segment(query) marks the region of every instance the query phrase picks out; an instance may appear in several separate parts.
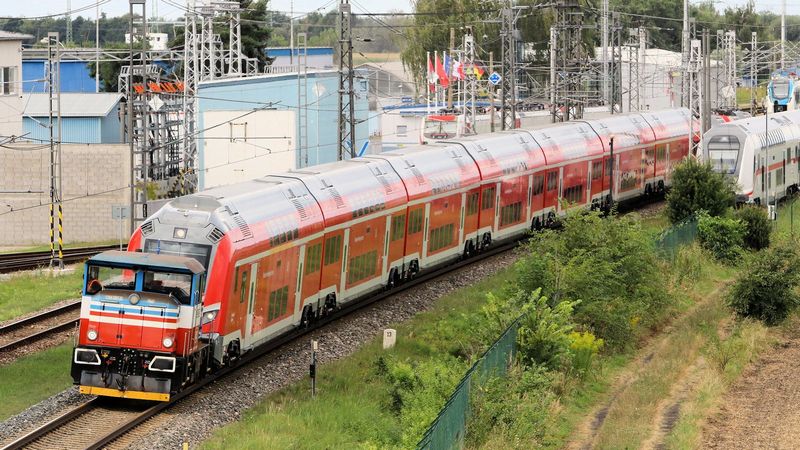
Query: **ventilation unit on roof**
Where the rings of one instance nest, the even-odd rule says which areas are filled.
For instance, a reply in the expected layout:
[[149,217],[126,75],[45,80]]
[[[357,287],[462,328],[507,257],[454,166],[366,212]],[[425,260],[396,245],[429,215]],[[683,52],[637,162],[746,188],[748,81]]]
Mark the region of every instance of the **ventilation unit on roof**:
[[343,199],[338,191],[335,187],[331,186],[329,186],[329,190],[331,195],[332,196],[337,207],[338,208],[344,208],[345,206]]
[[154,226],[152,222],[152,220],[141,225],[141,231],[143,236],[146,236],[154,232]]
[[224,232],[219,229],[215,227],[208,233],[207,238],[210,241],[215,244],[219,242],[222,238],[224,236]]
[[244,218],[239,214],[235,214],[237,215],[232,216],[238,227],[242,233],[242,238],[236,241],[237,242],[248,239],[253,238],[252,232]]

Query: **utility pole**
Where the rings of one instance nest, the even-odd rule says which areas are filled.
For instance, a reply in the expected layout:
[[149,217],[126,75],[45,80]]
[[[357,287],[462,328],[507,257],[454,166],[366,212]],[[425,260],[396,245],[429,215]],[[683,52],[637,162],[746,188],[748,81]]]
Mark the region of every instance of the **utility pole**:
[[[146,197],[147,175],[147,128],[146,123],[147,119],[145,111],[146,104],[141,108],[142,112],[141,119],[144,124],[141,128],[142,134],[136,133],[137,121],[134,115],[134,82],[137,69],[139,69],[143,84],[146,71],[146,0],[129,0],[129,61],[126,99],[127,105],[128,137],[130,149],[130,167],[131,173],[130,177],[131,193],[130,200],[131,234],[136,230],[137,222],[143,221],[147,215]],[[134,66],[134,43],[136,39],[134,27],[134,6],[140,6],[142,13],[142,28],[139,32],[140,36],[140,42],[142,46],[140,67]]]
[[[339,31],[339,72],[338,109],[339,113],[338,122],[338,160],[344,160],[347,151],[351,158],[355,157],[355,148],[356,144],[355,133],[355,105],[352,34],[351,23],[351,6],[348,0],[340,0],[338,25]],[[347,148],[349,143],[349,153]]]
[[502,74],[501,85],[502,102],[501,111],[502,130],[514,129],[516,126],[516,58],[516,44],[515,40],[516,26],[516,12],[509,0],[505,5],[501,12],[502,16],[501,41]]
[[[452,58],[455,51],[455,30],[452,26],[450,29],[450,44],[449,55],[452,62]],[[452,110],[453,106],[453,83],[449,83],[447,89],[447,108]],[[446,73],[449,80],[451,73]],[[448,67],[444,67],[446,71],[449,72]],[[465,105],[462,105],[462,108],[465,108]],[[446,62],[442,60],[443,64]]]
[[95,64],[95,81],[96,93],[99,93],[100,85],[99,81],[100,79],[100,45],[99,34],[100,6],[99,0],[96,7],[96,41]]
[[631,30],[628,46],[629,56],[629,78],[628,111],[640,111],[644,109],[643,102],[645,70],[646,30],[642,25],[638,28]]
[[[611,47],[610,76],[611,80],[610,95],[611,100],[610,109],[610,113],[613,114],[621,112],[622,106],[622,36],[622,28],[620,22],[619,14],[615,12],[612,16],[611,37],[610,35]],[[552,35],[550,40],[554,42]]]
[[703,65],[702,72],[703,76],[702,97],[703,104],[701,122],[701,132],[704,133],[711,127],[711,120],[710,116],[711,108],[711,74],[710,57],[711,53],[710,48],[710,35],[708,29],[704,29],[702,35],[702,55]]
[[701,157],[702,155],[701,139],[695,140],[695,135],[702,133],[702,128],[697,126],[699,121],[701,121],[703,116],[703,108],[701,78],[700,74],[702,62],[701,40],[692,40],[690,43],[690,56],[688,70],[689,77],[688,81],[690,120],[690,130],[689,135],[690,151],[690,155]]
[[[49,99],[49,124],[50,162],[50,246],[51,254],[49,268],[64,269],[63,257],[63,217],[62,194],[62,154],[61,150],[62,132],[61,109],[60,95],[61,91],[60,82],[60,47],[59,36],[57,32],[49,32],[48,37],[48,57],[47,80]],[[55,240],[56,221],[58,233],[57,246]]]
[[755,115],[757,103],[756,94],[757,90],[757,49],[758,45],[757,40],[757,32],[751,32],[750,59],[750,73],[749,71],[750,79],[750,109],[751,115]]
[[297,147],[300,152],[300,158],[303,167],[309,166],[308,151],[308,111],[307,88],[307,33],[302,32],[297,34],[298,61],[298,124],[299,134],[297,140]]
[[608,53],[609,39],[609,0],[603,0],[602,9],[602,46],[601,50],[602,76],[602,93],[603,101],[606,102],[606,106],[610,106],[612,114],[613,112],[613,102],[609,88],[609,57]]
[[[476,120],[476,102],[477,80],[474,70],[468,70],[465,76],[463,101],[462,108],[464,119],[465,128],[471,134],[476,134],[476,130],[475,126]],[[468,67],[474,67],[475,61],[475,55],[474,38],[472,32],[471,27],[467,27],[463,38],[464,64]]]
[[682,69],[681,84],[681,106],[686,106],[688,103],[688,91],[687,86],[689,62],[690,46],[689,13],[689,0],[683,0],[682,42],[681,50],[682,60],[681,71]]
[[65,15],[66,26],[66,30],[65,43],[68,45],[73,42],[73,38],[71,12],[71,0],[67,0],[67,11]]
[[785,53],[786,31],[786,0],[782,0],[781,25],[781,31],[780,54],[780,66],[781,70],[785,70]]
[[[551,49],[551,53],[556,59],[556,69],[551,68],[551,75],[554,79],[556,91],[555,102],[551,109],[552,122],[560,122],[583,118],[583,111],[586,98],[582,85],[582,78],[587,69],[584,64],[586,60],[582,45],[583,12],[578,0],[557,0],[555,6],[556,10],[555,37],[551,33],[551,43],[555,38],[556,50]],[[563,109],[558,107],[563,105]]]
[[[490,132],[495,132],[495,88],[494,84],[490,83],[489,89],[490,105],[489,109],[490,127]],[[492,50],[489,53],[489,74],[494,73],[495,70],[494,65],[494,56]],[[474,75],[474,69],[473,72]]]

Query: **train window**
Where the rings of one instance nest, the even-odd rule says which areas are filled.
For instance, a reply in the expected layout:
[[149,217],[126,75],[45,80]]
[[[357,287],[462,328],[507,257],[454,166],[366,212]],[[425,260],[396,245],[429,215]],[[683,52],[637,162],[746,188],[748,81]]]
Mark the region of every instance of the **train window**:
[[522,208],[522,202],[518,202],[502,207],[501,210],[501,216],[500,225],[503,226],[510,224],[519,222],[521,218]]
[[124,289],[133,290],[135,286],[135,274],[133,271],[107,267],[95,266],[90,266],[87,277],[86,294],[93,295],[104,289]]
[[268,321],[271,321],[284,315],[285,315],[288,309],[288,285],[273,291],[270,293],[268,309]]
[[307,248],[305,258],[305,275],[317,272],[321,266],[321,258],[322,244],[318,243]]
[[342,235],[337,235],[326,239],[325,241],[324,256],[324,265],[328,265],[336,263],[340,260],[342,244]]
[[453,241],[454,233],[454,224],[445,224],[447,225],[432,229],[429,238],[429,252],[433,252],[451,245]]
[[544,176],[542,175],[535,175],[533,178],[533,195],[539,195],[543,192],[544,188]]
[[392,217],[391,226],[391,235],[390,239],[392,243],[403,238],[405,234],[405,226],[406,216],[407,215],[403,214]]
[[144,271],[143,291],[150,292],[167,294],[175,298],[182,304],[187,305],[191,303],[191,294],[192,276],[188,274],[184,274],[164,272]]
[[592,178],[593,180],[597,180],[601,178],[602,176],[602,163],[598,162],[593,162],[592,165]]
[[737,137],[732,135],[718,135],[711,138],[708,143],[708,149],[709,159],[715,172],[733,174],[736,170],[736,166],[738,159],[738,155],[740,147],[740,143]]
[[666,158],[666,147],[663,145],[661,145],[657,147],[656,152],[656,157],[657,161],[664,161]]
[[783,168],[778,168],[775,173],[776,183],[777,186],[781,185],[785,183],[785,173]]
[[479,193],[475,192],[471,193],[467,196],[466,211],[466,215],[469,216],[477,213],[478,209]]
[[244,303],[244,302],[246,295],[246,287],[248,274],[247,271],[243,271],[241,276],[240,291],[240,303]]
[[199,261],[207,270],[212,247],[209,245],[202,245],[183,242],[171,241],[156,239],[147,239],[145,242],[144,253],[152,253],[191,257]]
[[558,185],[558,173],[554,171],[547,174],[547,192],[552,191],[556,189]]
[[495,187],[484,189],[481,204],[481,209],[484,210],[490,209],[494,207],[495,197]]
[[418,209],[411,211],[409,215],[408,232],[409,235],[417,233],[421,231],[423,226],[423,221],[424,211],[422,208],[418,208]]
[[349,264],[348,279],[348,283],[353,283],[374,276],[377,269],[377,251],[373,250],[373,251],[351,258]]
[[607,177],[611,175],[612,169],[612,160],[611,158],[607,158],[604,162],[604,168],[605,174]]

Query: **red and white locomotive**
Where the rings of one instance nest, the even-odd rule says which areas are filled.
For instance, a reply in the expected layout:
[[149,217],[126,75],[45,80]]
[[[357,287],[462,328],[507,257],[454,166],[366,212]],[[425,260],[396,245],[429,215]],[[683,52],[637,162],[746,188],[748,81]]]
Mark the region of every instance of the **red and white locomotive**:
[[129,241],[128,254],[102,254],[88,261],[79,338],[71,374],[83,393],[164,400],[214,367],[222,366],[278,335],[309,323],[345,303],[380,289],[391,288],[425,270],[477,252],[497,241],[519,238],[530,229],[547,225],[570,208],[599,207],[663,190],[669,185],[671,167],[688,155],[689,113],[686,109],[616,116],[599,120],[571,122],[540,130],[515,130],[443,142],[269,175],[255,180],[215,188],[171,201],[139,227]]

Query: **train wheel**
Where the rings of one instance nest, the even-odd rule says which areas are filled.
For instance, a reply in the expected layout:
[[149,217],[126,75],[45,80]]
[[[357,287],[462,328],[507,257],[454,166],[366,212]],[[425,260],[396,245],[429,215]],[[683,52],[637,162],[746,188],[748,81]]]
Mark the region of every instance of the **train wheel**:
[[324,311],[323,315],[328,315],[334,312],[338,307],[336,299],[335,294],[329,294],[326,297],[324,307]]
[[315,317],[314,318],[314,313],[312,305],[306,305],[303,310],[301,317],[301,326],[305,328],[309,327],[313,321]]

